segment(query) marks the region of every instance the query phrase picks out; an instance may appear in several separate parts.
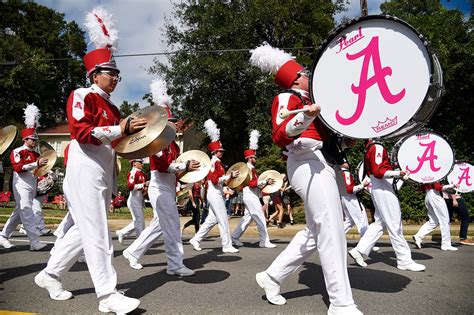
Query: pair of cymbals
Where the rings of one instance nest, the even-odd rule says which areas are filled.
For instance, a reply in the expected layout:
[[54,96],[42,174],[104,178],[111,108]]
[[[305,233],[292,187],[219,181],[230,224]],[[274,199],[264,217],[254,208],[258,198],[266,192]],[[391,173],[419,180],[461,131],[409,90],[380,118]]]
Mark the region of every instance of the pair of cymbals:
[[242,162],[238,162],[231,166],[228,170],[226,174],[230,176],[232,171],[239,171],[239,175],[235,178],[231,178],[228,182],[227,186],[232,189],[238,191],[242,190],[244,187],[248,185],[251,179],[251,172],[249,168],[246,163]]
[[205,178],[208,174],[210,170],[211,166],[211,162],[209,156],[205,153],[199,150],[190,150],[185,152],[178,157],[176,161],[178,163],[185,163],[190,160],[194,160],[199,162],[200,166],[198,170],[190,172],[186,172],[183,176],[179,177],[179,181],[186,183],[194,183],[199,181]]
[[168,115],[164,107],[158,106],[151,106],[138,110],[130,115],[125,119],[145,118],[147,122],[145,128],[133,134],[123,137],[115,147],[117,154],[127,159],[143,158],[154,155],[170,145],[176,136],[176,131],[174,125],[168,123]]
[[8,125],[8,126],[1,128],[0,129],[0,155],[4,155],[2,154],[7,151],[14,142],[17,136],[18,132],[18,130],[16,126],[12,125]]
[[56,151],[55,151],[51,145],[44,141],[40,141],[39,144],[39,149],[40,157],[38,158],[47,158],[48,160],[47,164],[37,168],[36,173],[35,173],[37,177],[43,176],[51,170],[55,164],[57,157]]
[[285,175],[286,174],[282,174],[277,171],[273,170],[268,170],[264,172],[258,177],[258,182],[266,180],[270,178],[274,180],[275,182],[271,185],[266,185],[262,190],[263,193],[270,194],[276,192],[283,186],[283,179]]

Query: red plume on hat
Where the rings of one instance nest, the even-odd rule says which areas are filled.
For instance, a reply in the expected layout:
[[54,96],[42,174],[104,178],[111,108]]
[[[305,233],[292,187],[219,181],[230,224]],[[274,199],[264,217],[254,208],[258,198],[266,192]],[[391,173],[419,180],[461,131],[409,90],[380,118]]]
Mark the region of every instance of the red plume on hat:
[[171,106],[173,101],[171,97],[167,93],[167,88],[165,80],[161,78],[156,78],[158,79],[154,79],[150,85],[151,94],[152,94],[153,101],[157,106],[161,106],[165,108],[168,114],[168,119],[171,120],[175,119],[170,109]]
[[304,67],[297,63],[291,55],[277,48],[274,48],[265,42],[264,44],[252,50],[250,60],[251,64],[261,69],[262,71],[271,73],[275,75],[275,83],[281,87],[286,89],[290,88],[298,77],[298,73],[305,70]]
[[220,134],[220,129],[218,129],[216,124],[212,119],[208,119],[204,124],[204,127],[207,133],[211,140],[211,144],[208,144],[208,148],[210,151],[212,153],[219,150],[224,151],[224,150],[220,141],[219,142]]
[[252,157],[256,157],[256,151],[258,148],[258,141],[260,136],[260,132],[257,130],[252,130],[250,134],[249,145],[249,149],[245,150],[244,152],[244,156],[246,159]]
[[112,53],[117,50],[118,31],[114,27],[114,23],[110,14],[102,7],[98,6],[89,13],[86,16],[84,24],[90,38],[96,49],[86,54],[83,59],[88,75],[90,75],[95,69],[111,69],[119,72],[115,62],[112,58]]
[[27,104],[27,106],[24,110],[24,116],[25,120],[24,120],[26,128],[21,131],[21,135],[22,139],[30,138],[34,139],[38,139],[38,136],[36,132],[36,127],[40,127],[39,120],[41,116],[40,112],[38,108],[38,107],[33,104]]

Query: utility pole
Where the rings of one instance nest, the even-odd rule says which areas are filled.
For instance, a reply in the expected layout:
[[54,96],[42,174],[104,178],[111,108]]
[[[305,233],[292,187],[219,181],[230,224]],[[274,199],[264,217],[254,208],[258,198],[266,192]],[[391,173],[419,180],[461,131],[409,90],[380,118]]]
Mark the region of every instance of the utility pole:
[[368,9],[367,0],[360,0],[361,14],[361,16],[367,16],[368,14]]

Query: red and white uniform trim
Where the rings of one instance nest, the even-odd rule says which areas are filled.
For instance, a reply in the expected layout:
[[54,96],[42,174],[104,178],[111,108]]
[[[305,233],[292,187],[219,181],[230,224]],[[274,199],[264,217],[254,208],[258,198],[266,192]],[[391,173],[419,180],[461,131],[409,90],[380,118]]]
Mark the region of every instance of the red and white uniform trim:
[[128,175],[127,187],[129,191],[129,196],[127,200],[127,206],[130,210],[132,217],[132,222],[119,231],[124,237],[129,235],[135,231],[137,238],[145,228],[145,222],[143,208],[144,201],[143,192],[144,186],[147,179],[146,174],[140,170],[136,168],[132,167],[132,168]]
[[385,178],[400,178],[400,171],[393,171],[388,155],[385,149],[382,145],[378,144],[369,144],[365,147],[369,147],[369,148],[364,158],[364,169],[368,176],[372,175],[376,178],[380,179]]
[[343,187],[338,189],[340,190],[342,207],[345,219],[344,220],[344,230],[346,235],[355,224],[357,228],[360,235],[363,235],[367,229],[368,225],[368,220],[363,205],[359,201],[355,194],[362,190],[364,186],[362,184],[356,185],[352,173],[347,169],[341,168],[341,176],[344,183]]

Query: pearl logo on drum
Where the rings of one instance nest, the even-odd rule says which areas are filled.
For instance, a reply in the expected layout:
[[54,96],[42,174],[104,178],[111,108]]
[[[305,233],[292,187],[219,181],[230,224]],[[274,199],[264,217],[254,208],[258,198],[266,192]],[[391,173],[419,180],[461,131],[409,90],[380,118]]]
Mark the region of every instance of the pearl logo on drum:
[[347,40],[347,38],[345,35],[340,38],[339,41],[339,51],[336,52],[336,54],[340,53],[343,49],[344,50],[350,46],[365,37],[364,36],[362,33],[362,28],[363,27],[359,26],[358,31],[358,33]]

